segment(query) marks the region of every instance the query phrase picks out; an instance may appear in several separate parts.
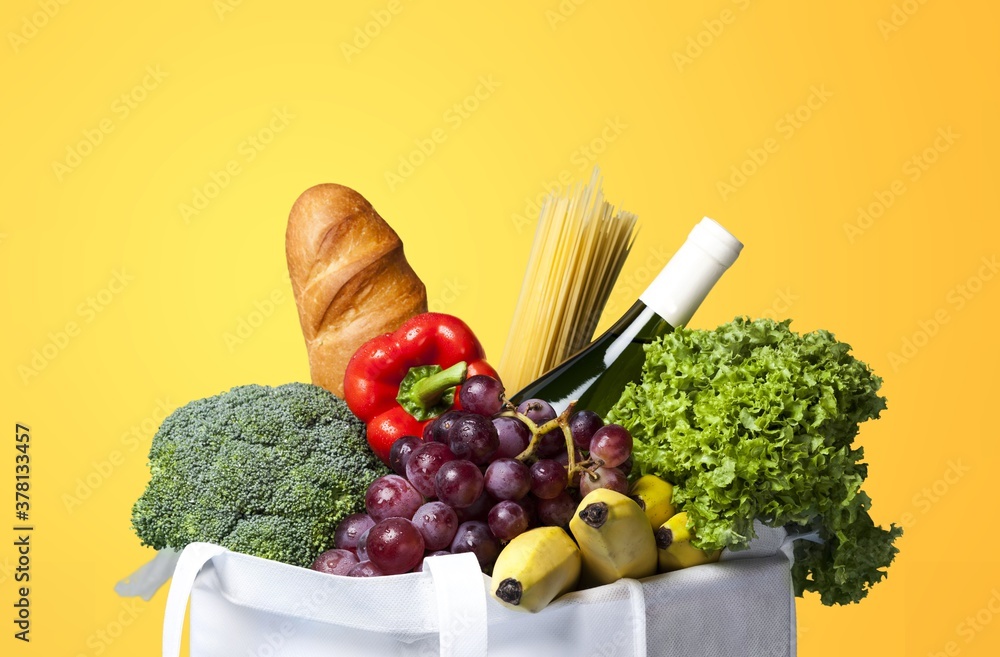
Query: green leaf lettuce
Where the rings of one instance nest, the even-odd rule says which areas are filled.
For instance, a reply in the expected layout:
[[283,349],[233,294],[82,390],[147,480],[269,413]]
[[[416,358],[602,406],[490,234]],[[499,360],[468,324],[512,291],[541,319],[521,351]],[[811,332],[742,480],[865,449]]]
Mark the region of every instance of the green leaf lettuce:
[[752,536],[755,517],[772,526],[796,525],[799,530],[817,532],[822,544],[798,540],[793,575],[797,593],[817,591],[825,604],[842,604],[863,599],[871,585],[882,579],[897,550],[892,544],[902,531],[894,526],[887,530],[874,525],[868,513],[871,501],[860,488],[867,475],[862,448],[853,446],[861,422],[879,417],[886,400],[877,393],[882,381],[827,330],[800,335],[789,330],[789,321],[736,319],[712,331],[680,329],[647,346],[642,380],[628,386],[606,419],[629,428],[635,441],[633,455],[640,474],[654,473],[675,484],[674,502],[686,511],[697,534],[696,545],[706,549],[745,547]]

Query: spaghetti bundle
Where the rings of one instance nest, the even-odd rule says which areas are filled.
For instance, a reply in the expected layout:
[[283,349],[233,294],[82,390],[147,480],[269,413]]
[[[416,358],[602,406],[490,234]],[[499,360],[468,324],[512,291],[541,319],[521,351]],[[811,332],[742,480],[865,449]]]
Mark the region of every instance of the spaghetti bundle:
[[588,186],[577,184],[568,196],[549,195],[542,206],[525,275],[500,365],[500,371],[508,392],[518,390],[590,343],[602,312],[633,243],[637,216],[627,211],[617,211],[604,199],[599,169],[595,168]]

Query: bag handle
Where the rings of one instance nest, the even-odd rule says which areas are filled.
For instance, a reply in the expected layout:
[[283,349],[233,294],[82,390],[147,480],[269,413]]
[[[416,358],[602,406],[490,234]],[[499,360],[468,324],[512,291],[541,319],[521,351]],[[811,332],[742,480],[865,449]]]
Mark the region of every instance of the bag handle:
[[633,632],[632,644],[635,657],[647,657],[647,646],[646,607],[643,587],[641,582],[631,578],[620,580],[627,586],[629,593],[629,601],[631,605],[632,626]]
[[163,632],[163,657],[179,657],[185,618],[188,602],[196,577],[206,563],[216,556],[225,552],[226,548],[208,543],[191,543],[183,550],[174,571],[166,603]]
[[[487,657],[487,611],[484,578],[477,559],[471,552],[443,557],[427,558],[423,568],[430,571],[434,585],[439,617],[440,653],[442,657]],[[167,599],[164,615],[163,644],[163,657],[179,657],[187,605],[195,580],[205,564],[213,558],[227,551],[223,547],[206,543],[192,543],[184,549],[176,566]],[[642,611],[643,635],[645,615]]]
[[424,570],[430,570],[434,584],[439,618],[440,652],[441,657],[486,657],[488,628],[486,599],[487,593],[479,563],[473,552],[428,558],[424,563]]
[[140,567],[133,573],[116,584],[114,590],[120,597],[139,597],[148,602],[153,596],[171,577],[181,553],[169,548],[165,548],[158,551],[153,559]]

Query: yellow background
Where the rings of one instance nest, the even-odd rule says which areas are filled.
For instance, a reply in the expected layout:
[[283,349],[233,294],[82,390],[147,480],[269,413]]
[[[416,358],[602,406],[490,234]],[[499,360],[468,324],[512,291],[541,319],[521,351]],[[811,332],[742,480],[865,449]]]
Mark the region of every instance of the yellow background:
[[[1000,645],[996,556],[996,313],[1000,282],[982,260],[998,256],[996,177],[1000,13],[993,2],[928,0],[820,3],[713,0],[703,3],[589,0],[497,3],[382,1],[342,3],[206,0],[163,3],[7,0],[0,11],[4,138],[0,230],[3,324],[0,486],[0,644],[4,655],[158,655],[165,588],[149,603],[122,602],[112,585],[152,556],[129,531],[129,510],[148,478],[144,454],[161,411],[239,384],[306,380],[309,372],[283,260],[284,222],[291,204],[305,187],[328,180],[360,190],[403,237],[408,258],[427,285],[431,306],[466,318],[498,362],[530,246],[535,216],[527,206],[560,180],[584,180],[596,162],[603,167],[607,196],[640,215],[640,236],[603,321],[624,310],[703,214],[716,218],[746,242],[744,253],[695,316],[692,326],[712,327],[739,314],[793,317],[799,331],[828,327],[883,376],[890,410],[862,430],[876,520],[907,527],[891,574],[861,605],[824,609],[814,595],[798,602],[800,655],[992,655]],[[19,421],[32,427],[32,642],[13,640],[13,427]],[[197,191],[213,195],[197,214],[181,211]],[[417,143],[436,134],[444,140],[421,158]],[[242,321],[257,325],[234,342]]]

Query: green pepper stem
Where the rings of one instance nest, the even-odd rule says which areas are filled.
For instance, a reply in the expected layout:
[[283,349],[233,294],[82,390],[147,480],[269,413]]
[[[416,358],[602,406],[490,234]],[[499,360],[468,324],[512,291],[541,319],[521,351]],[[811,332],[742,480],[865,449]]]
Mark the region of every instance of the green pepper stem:
[[464,360],[454,365],[437,373],[415,382],[411,390],[412,398],[425,408],[431,408],[440,402],[444,394],[450,389],[459,385],[464,381],[467,369],[467,364]]

